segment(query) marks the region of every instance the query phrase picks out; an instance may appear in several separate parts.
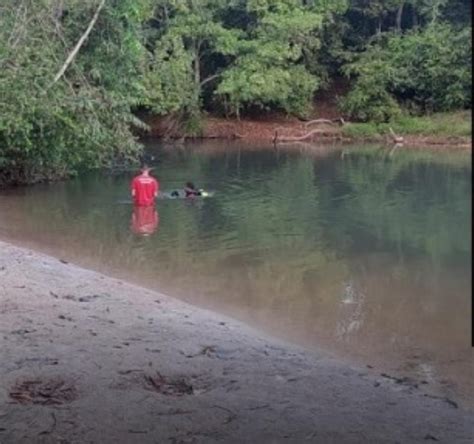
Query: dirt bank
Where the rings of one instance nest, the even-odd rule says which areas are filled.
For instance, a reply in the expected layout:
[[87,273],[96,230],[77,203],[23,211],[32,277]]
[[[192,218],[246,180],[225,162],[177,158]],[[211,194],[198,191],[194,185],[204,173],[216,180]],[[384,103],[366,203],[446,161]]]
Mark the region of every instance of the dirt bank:
[[[247,141],[257,141],[274,142],[276,137],[277,142],[284,143],[287,138],[291,141],[302,138],[305,142],[334,141],[350,143],[359,141],[368,142],[379,142],[392,144],[393,140],[389,135],[368,137],[358,136],[350,136],[345,133],[336,113],[327,111],[328,115],[323,120],[327,119],[335,121],[330,123],[311,123],[312,121],[302,121],[293,117],[286,117],[276,114],[266,116],[254,117],[250,119],[228,119],[216,117],[209,117],[205,118],[201,136],[202,139],[241,139]],[[404,144],[408,146],[416,146],[437,148],[442,147],[454,149],[471,149],[472,141],[471,137],[432,135],[423,135],[403,134]],[[150,126],[149,136],[163,138],[179,139],[184,137],[183,131],[174,126],[172,119],[144,115],[140,117]],[[317,114],[313,119],[322,119]]]
[[424,443],[433,441],[448,443],[471,443],[474,436],[473,414],[448,399],[429,396],[419,387],[383,376],[369,376],[365,369],[350,368],[323,354],[314,354],[265,336],[236,321],[186,304],[166,296],[65,263],[48,256],[0,242],[0,380],[0,440],[1,444],[18,443],[281,443]]
[[[201,138],[208,139],[242,139],[252,141],[274,141],[276,131],[280,138],[289,137],[297,137],[305,134],[314,129],[319,130],[318,134],[314,134],[314,138],[319,137],[338,139],[342,139],[342,134],[337,124],[319,124],[317,126],[304,126],[308,122],[303,122],[293,117],[286,118],[279,115],[265,116],[255,117],[251,119],[228,119],[216,117],[207,117],[204,121]],[[155,137],[162,137],[179,138],[183,137],[183,132],[171,124],[173,119],[149,116],[142,116],[143,120],[149,125],[150,129],[149,135]]]

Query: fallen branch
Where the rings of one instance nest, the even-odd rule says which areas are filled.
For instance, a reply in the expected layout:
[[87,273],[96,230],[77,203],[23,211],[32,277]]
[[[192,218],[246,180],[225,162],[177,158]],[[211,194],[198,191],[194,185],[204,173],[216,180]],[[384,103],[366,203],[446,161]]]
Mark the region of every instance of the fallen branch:
[[327,119],[317,119],[309,121],[303,124],[306,127],[316,124],[325,124],[334,125],[334,124],[333,120]]
[[335,125],[335,123],[339,123],[341,126],[345,124],[344,118],[340,117],[339,118],[333,119],[326,119],[322,118],[309,121],[304,123],[304,125],[306,128],[314,124],[324,124]]
[[67,58],[65,62],[54,78],[52,85],[54,85],[63,75],[67,69],[74,59],[82,45],[89,35],[93,28],[104,5],[106,0],[102,0],[98,7],[87,28],[85,32],[78,41],[76,45]]
[[294,141],[301,141],[306,140],[312,137],[313,135],[317,134],[321,134],[324,132],[320,130],[313,130],[302,136],[294,137],[289,137],[291,136],[285,137],[279,137],[278,135],[278,131],[275,131],[275,135],[272,143],[276,143],[281,141],[285,142]]
[[393,142],[396,144],[403,144],[404,142],[404,138],[401,136],[396,135],[392,128],[390,127],[389,126],[389,130],[392,136]]

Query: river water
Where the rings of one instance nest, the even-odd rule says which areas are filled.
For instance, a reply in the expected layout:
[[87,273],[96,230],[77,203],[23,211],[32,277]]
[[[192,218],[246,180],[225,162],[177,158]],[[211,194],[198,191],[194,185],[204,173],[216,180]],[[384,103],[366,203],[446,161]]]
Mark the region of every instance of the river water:
[[435,393],[468,404],[474,404],[474,356],[471,340],[471,153],[435,153],[426,151],[365,146],[341,147],[268,147],[219,142],[179,146],[162,146],[152,142],[147,144],[149,160],[164,192],[180,188],[188,179],[215,194],[205,199],[158,199],[157,212],[134,213],[127,191],[133,172],[86,174],[67,182],[10,190],[0,194],[0,237],[34,247],[76,263],[162,291],[192,303],[226,313],[257,328],[309,348],[320,349],[365,368],[370,373],[410,378]]

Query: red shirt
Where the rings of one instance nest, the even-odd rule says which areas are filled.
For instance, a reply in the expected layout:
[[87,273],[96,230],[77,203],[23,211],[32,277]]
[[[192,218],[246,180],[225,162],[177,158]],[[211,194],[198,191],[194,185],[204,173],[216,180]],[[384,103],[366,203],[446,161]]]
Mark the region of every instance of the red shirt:
[[140,206],[147,206],[154,205],[155,201],[155,197],[159,190],[159,183],[155,178],[141,174],[133,179],[131,186],[133,195],[134,204]]
[[135,206],[132,215],[131,228],[134,233],[142,235],[151,235],[157,230],[159,222],[159,216],[154,206]]

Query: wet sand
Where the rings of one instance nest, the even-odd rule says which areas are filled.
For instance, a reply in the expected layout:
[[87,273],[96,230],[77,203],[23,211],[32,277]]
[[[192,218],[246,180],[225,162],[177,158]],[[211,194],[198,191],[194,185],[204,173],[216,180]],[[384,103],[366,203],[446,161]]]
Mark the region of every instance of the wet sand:
[[311,352],[264,335],[235,320],[184,303],[167,296],[86,270],[39,253],[0,242],[0,443],[264,443],[415,443],[420,442],[471,443],[474,437],[474,414],[448,398],[433,396],[422,386],[386,375],[376,376],[365,368],[350,367],[322,352]]

